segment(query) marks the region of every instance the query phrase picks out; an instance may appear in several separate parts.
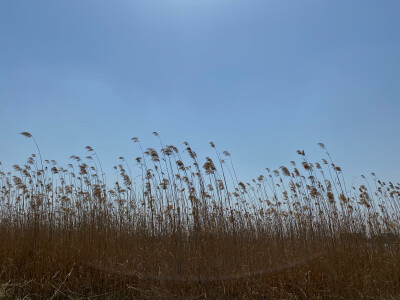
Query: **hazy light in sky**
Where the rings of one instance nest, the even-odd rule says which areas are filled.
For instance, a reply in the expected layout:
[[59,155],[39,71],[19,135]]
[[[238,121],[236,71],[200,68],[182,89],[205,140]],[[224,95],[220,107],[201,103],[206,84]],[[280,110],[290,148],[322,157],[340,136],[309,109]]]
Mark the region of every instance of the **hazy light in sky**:
[[157,130],[165,143],[180,146],[187,139],[203,159],[212,152],[208,144],[212,139],[221,151],[226,149],[231,152],[239,174],[246,179],[260,175],[266,167],[277,168],[296,158],[296,149],[305,149],[312,161],[324,156],[315,143],[324,142],[348,178],[374,172],[386,180],[399,181],[400,82],[400,1],[178,1],[31,1],[5,0],[0,4],[0,160],[9,170],[14,163],[22,163],[35,149],[19,132],[28,131],[35,135],[45,158],[66,162],[69,155],[85,153],[84,146],[92,145],[109,171],[123,154],[132,164],[139,151],[129,140],[137,135],[145,146],[156,147],[159,142],[150,134]]

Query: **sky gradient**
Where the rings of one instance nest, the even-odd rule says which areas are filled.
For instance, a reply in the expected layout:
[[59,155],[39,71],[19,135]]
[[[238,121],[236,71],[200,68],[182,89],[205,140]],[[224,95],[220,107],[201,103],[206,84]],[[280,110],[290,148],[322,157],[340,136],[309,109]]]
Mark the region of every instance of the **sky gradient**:
[[34,144],[20,135],[22,131],[30,131],[37,139],[44,158],[53,159],[65,165],[72,154],[84,156],[86,144],[95,148],[108,173],[122,154],[132,165],[139,152],[130,139],[136,135],[146,147],[156,147],[158,142],[151,133],[157,130],[165,144],[180,146],[187,140],[202,160],[213,152],[207,143],[213,141],[220,150],[230,150],[239,177],[248,180],[263,173],[266,166],[275,169],[297,158],[296,149],[304,149],[312,162],[325,156],[316,142],[324,142],[337,164],[341,166],[348,178],[374,172],[383,180],[400,181],[400,1],[339,0],[331,1],[180,0],[106,1],[91,0],[39,1],[1,0],[0,6],[0,160],[8,171],[14,163],[23,164],[31,153],[35,152]]

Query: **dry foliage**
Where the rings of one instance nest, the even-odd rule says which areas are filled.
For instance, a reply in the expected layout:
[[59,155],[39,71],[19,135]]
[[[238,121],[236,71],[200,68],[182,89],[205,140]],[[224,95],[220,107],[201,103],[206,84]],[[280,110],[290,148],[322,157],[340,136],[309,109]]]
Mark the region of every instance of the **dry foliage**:
[[[85,159],[72,155],[73,163],[64,168],[33,154],[24,166],[14,165],[13,173],[0,171],[0,298],[63,298],[132,299],[173,298],[316,299],[357,298],[394,299],[400,295],[399,184],[381,182],[372,173],[372,185],[367,181],[358,188],[346,186],[341,169],[332,162],[329,155],[319,163],[310,163],[303,151],[298,151],[301,163],[267,172],[248,183],[238,182],[230,155],[226,150],[221,154],[211,142],[216,159],[207,158],[201,163],[187,142],[183,151],[173,146],[164,146],[160,139],[161,151],[149,148],[138,157],[132,170],[123,157],[115,168],[119,177],[112,187],[105,185],[105,176],[93,147],[87,146],[89,154]],[[134,142],[142,149],[138,138],[132,138]],[[25,137],[35,139],[30,133],[24,132]]]

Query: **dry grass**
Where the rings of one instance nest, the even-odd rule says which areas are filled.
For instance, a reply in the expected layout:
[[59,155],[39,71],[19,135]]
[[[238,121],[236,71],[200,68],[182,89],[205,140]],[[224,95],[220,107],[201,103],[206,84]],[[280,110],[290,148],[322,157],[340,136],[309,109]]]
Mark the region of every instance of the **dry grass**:
[[[65,170],[54,161],[42,161],[41,156],[32,155],[23,167],[15,165],[13,173],[0,172],[0,298],[103,299],[138,298],[142,299],[163,298],[203,299],[209,298],[278,299],[400,299],[399,185],[381,182],[373,176],[371,182],[357,188],[346,186],[340,167],[334,165],[329,156],[320,163],[310,163],[303,151],[298,151],[302,163],[270,171],[247,183],[239,183],[228,152],[219,153],[212,142],[216,159],[207,158],[202,164],[186,142],[183,152],[172,146],[164,146],[160,139],[161,151],[149,148],[136,159],[137,164],[131,169],[122,156],[116,168],[119,180],[111,187],[106,185],[100,162],[94,150],[88,146],[89,156],[84,159],[72,155],[73,162]],[[24,132],[24,137],[33,138],[31,134]]]

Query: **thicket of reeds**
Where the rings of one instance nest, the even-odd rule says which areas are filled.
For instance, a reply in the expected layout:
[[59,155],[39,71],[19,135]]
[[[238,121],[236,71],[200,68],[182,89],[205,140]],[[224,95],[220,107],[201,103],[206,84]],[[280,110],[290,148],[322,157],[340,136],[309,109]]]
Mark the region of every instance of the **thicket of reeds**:
[[[0,171],[0,298],[101,299],[137,298],[142,299],[164,298],[205,299],[237,298],[244,299],[400,299],[400,246],[399,242],[400,184],[380,182],[373,174],[365,179],[365,184],[355,187],[345,182],[341,168],[333,163],[323,144],[318,145],[327,152],[321,162],[310,162],[303,151],[298,150],[299,160],[277,170],[269,170],[249,182],[241,182],[234,169],[230,154],[226,151],[221,152],[210,142],[213,158],[200,159],[186,142],[182,150],[162,143],[158,133],[153,133],[160,142],[160,150],[144,149],[137,138],[132,139],[141,152],[134,165],[129,165],[123,156],[115,168],[117,180],[111,185],[111,175],[106,179],[96,152],[88,145],[86,158],[71,155],[71,164],[64,168],[55,161],[42,160],[39,146],[24,166],[14,165],[12,172]],[[24,136],[36,142],[30,133],[22,132]]]

